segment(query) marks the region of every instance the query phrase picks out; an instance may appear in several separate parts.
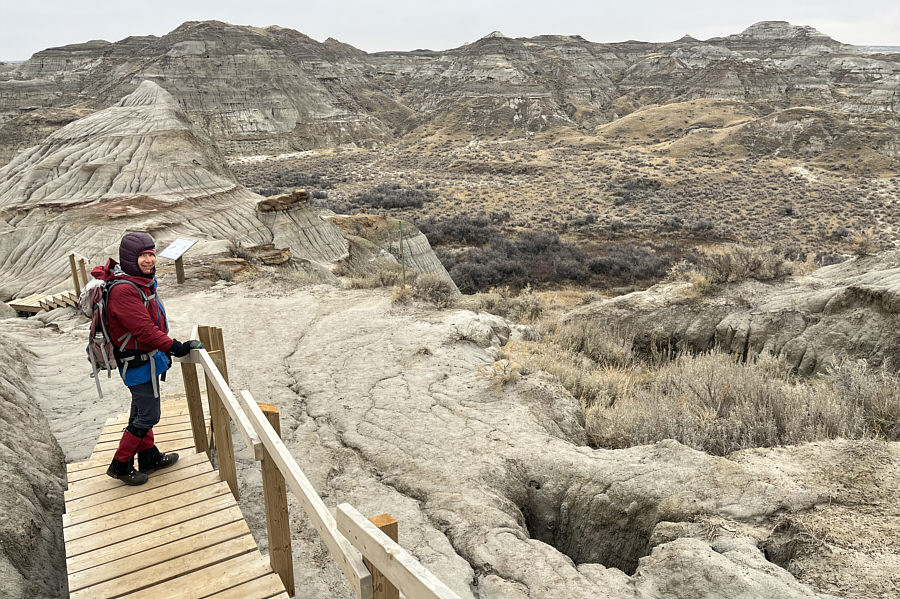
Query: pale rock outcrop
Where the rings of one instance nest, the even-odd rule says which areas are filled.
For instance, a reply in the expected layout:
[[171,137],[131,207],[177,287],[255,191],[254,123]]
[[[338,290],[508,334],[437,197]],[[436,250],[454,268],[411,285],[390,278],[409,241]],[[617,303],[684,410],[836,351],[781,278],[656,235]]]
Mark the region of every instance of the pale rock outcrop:
[[[390,512],[401,521],[401,543],[462,597],[484,599],[535,597],[634,599],[674,597],[890,597],[900,574],[900,547],[882,540],[897,538],[896,494],[900,483],[900,443],[836,441],[737,452],[727,457],[712,457],[669,440],[623,450],[600,450],[587,447],[581,405],[553,381],[537,372],[501,385],[490,372],[504,333],[503,323],[461,311],[447,313],[393,306],[386,294],[318,286],[299,290],[282,282],[258,279],[237,285],[169,298],[166,303],[176,333],[198,322],[224,326],[232,384],[280,407],[283,439],[328,505],[349,501],[367,514]],[[39,400],[68,455],[82,451],[103,424],[85,419],[77,432],[63,417],[63,403],[52,393],[62,372],[82,366],[82,330],[76,322],[46,315],[47,327],[16,331],[15,339],[32,347]],[[350,598],[353,594],[302,516],[294,529],[296,573],[310,595]],[[258,468],[241,450],[240,460],[242,508],[264,544]],[[86,415],[116,412],[121,398],[115,393],[99,407],[89,378],[66,402],[65,411]],[[459,333],[459,324],[481,320],[494,332],[486,347]],[[165,391],[176,390],[180,377],[171,377]],[[289,327],[282,318],[259,316],[291,314]]]
[[66,587],[62,525],[62,499],[65,486],[64,455],[48,427],[46,419],[39,409],[28,371],[28,364],[34,358],[5,334],[0,333],[0,443],[3,455],[0,465],[0,584],[3,596],[11,599],[52,598],[64,596]]
[[703,351],[717,346],[745,358],[764,353],[781,356],[802,374],[824,371],[837,358],[865,359],[872,365],[900,363],[900,341],[894,333],[900,312],[900,251],[893,250],[875,256],[856,258],[843,263],[822,268],[809,275],[773,282],[747,281],[722,285],[704,296],[697,296],[690,283],[663,283],[648,290],[594,303],[574,311],[568,318],[574,321],[595,319],[635,334],[637,345],[647,350],[653,344],[671,345],[676,349]]
[[427,238],[410,223],[379,215],[360,214],[351,216],[339,215],[326,216],[327,221],[340,228],[349,243],[349,253],[342,258],[342,262],[354,271],[364,273],[375,273],[379,268],[389,265],[400,268],[401,262],[404,266],[419,273],[436,275],[447,281],[455,293],[460,294],[448,272],[432,250]]

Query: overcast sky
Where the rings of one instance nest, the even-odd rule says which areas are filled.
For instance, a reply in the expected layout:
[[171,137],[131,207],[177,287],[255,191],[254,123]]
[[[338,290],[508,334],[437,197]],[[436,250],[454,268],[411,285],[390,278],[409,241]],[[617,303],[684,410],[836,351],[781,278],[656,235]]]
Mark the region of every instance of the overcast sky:
[[737,33],[760,20],[785,20],[797,25],[809,25],[844,43],[900,46],[900,0],[750,0],[738,3],[719,0],[634,0],[630,1],[520,0],[401,0],[388,2],[373,0],[290,1],[286,0],[141,0],[129,2],[120,0],[0,0],[0,60],[24,59],[44,48],[97,39],[116,41],[131,35],[163,35],[185,21],[215,19],[236,24],[262,26],[273,24],[295,29],[320,41],[332,37],[366,51],[428,49],[441,50],[471,42],[497,29],[512,38],[545,34],[578,34],[594,42],[612,42],[633,39],[644,41],[672,41],[688,33],[700,39]]

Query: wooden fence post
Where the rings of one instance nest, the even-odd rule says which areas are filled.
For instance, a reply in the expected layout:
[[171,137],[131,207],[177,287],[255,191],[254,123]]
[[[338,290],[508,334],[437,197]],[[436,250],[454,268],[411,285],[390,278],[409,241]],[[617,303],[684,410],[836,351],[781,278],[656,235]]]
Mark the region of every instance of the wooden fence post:
[[[364,562],[372,575],[373,595],[373,599],[399,599],[399,590],[376,568],[364,557]],[[382,514],[368,519],[392,540],[398,543],[398,521],[388,514]]]
[[214,336],[214,346],[216,350],[221,350],[221,364],[217,363],[219,370],[226,382],[230,383],[228,375],[227,361],[224,349],[224,343],[222,330],[221,328],[211,327],[211,332]]
[[188,362],[181,362],[181,369],[190,417],[193,437],[196,451],[210,453],[209,441],[207,435],[202,405],[202,400],[196,368],[196,364]]
[[74,285],[75,289],[75,295],[80,297],[81,290],[81,286],[79,281],[78,274],[76,267],[76,260],[74,252],[70,252],[68,256]]
[[[210,378],[206,374],[206,387],[216,449],[217,463],[220,479],[227,482],[236,501],[239,497],[233,445],[229,415]],[[221,331],[217,332],[213,327],[202,326],[198,328],[198,335],[205,346],[211,358],[224,377],[225,373],[224,350],[218,346],[221,336]]]
[[85,257],[79,257],[78,262],[82,283],[82,284],[86,286],[88,282],[88,278],[86,270],[85,261]]
[[[269,543],[269,557],[272,568],[280,577],[289,595],[293,597],[295,593],[290,527],[285,480],[268,450],[264,448],[262,463],[262,473],[268,537]],[[280,419],[277,407],[271,404],[257,403],[275,432],[280,438]]]

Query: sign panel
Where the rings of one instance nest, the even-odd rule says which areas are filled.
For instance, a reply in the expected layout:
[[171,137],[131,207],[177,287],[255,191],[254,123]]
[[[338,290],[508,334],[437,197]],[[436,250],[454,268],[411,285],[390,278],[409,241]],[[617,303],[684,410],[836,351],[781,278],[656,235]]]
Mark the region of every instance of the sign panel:
[[158,255],[161,257],[176,260],[180,257],[197,242],[197,240],[186,238],[178,238],[162,252]]

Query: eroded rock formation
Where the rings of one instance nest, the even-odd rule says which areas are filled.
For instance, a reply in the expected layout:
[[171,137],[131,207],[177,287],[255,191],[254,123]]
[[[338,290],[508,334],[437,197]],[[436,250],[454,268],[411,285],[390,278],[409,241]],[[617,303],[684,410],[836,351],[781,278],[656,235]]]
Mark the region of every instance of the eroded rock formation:
[[[442,130],[452,135],[517,136],[559,128],[589,129],[648,105],[713,98],[744,102],[763,113],[809,105],[846,119],[849,112],[869,126],[891,132],[897,114],[900,61],[894,54],[865,54],[853,46],[838,42],[809,27],[796,27],[784,22],[759,22],[739,34],[702,41],[687,36],[672,42],[595,43],[578,36],[547,35],[513,39],[496,32],[461,47],[444,51],[382,52],[371,55],[331,39],[322,44],[296,31],[279,27],[255,28],[210,21],[185,23],[164,37],[130,37],[115,43],[97,41],[43,50],[15,69],[0,71],[0,163],[30,138],[23,129],[48,126],[60,109],[77,105],[80,109],[109,107],[149,78],[169,90],[188,119],[206,130],[227,155],[277,154],[294,150],[350,144],[369,147],[396,140],[415,129],[420,137]],[[896,160],[896,142],[885,149]]]
[[29,377],[28,367],[34,357],[6,334],[0,333],[0,408],[0,443],[4,455],[0,463],[0,585],[4,596],[13,599],[62,597],[65,593],[66,585],[62,528],[63,496],[65,475],[64,456],[41,411]]
[[[99,263],[116,254],[118,241],[127,230],[150,230],[161,248],[181,235],[201,240],[192,251],[196,255],[221,251],[232,238],[246,245],[272,244],[289,252],[293,264],[328,271],[334,262],[348,256],[349,246],[340,228],[321,218],[325,212],[295,198],[276,211],[265,210],[269,203],[236,182],[214,142],[186,116],[172,95],[153,82],[146,81],[117,104],[73,122],[49,135],[44,142],[22,152],[0,171],[0,297],[7,299],[66,287],[66,255],[73,250]],[[430,255],[444,276],[449,278],[423,239],[420,253]]]
[[659,284],[648,290],[590,304],[570,315],[572,320],[595,319],[634,334],[638,345],[646,350],[654,344],[701,352],[717,346],[745,358],[765,352],[781,356],[801,373],[808,374],[824,370],[837,358],[866,359],[872,365],[900,363],[900,341],[894,333],[900,320],[900,252],[895,250],[822,268],[809,275],[775,282],[747,281],[722,285],[701,296],[695,292],[691,283]]
[[[670,441],[622,450],[598,450],[587,447],[581,405],[557,384],[538,372],[502,385],[491,372],[510,327],[500,319],[463,311],[443,312],[393,306],[386,294],[318,286],[299,291],[281,281],[257,279],[229,287],[166,299],[175,332],[188,330],[195,321],[224,326],[232,380],[259,400],[279,405],[284,441],[330,507],[347,500],[366,514],[389,512],[401,521],[401,543],[462,597],[483,599],[566,598],[646,599],[707,597],[890,598],[899,576],[897,539],[900,443],[833,441],[783,448],[746,450],[715,458]],[[67,372],[83,372],[83,328],[60,309],[11,332],[17,343],[30,345],[40,404],[71,461],[84,458],[106,415],[127,408],[124,391],[112,388],[101,406],[88,376],[63,400],[53,393]],[[306,522],[298,516],[294,539],[296,569],[310,595],[350,598],[354,595]],[[259,468],[243,452],[240,459],[241,507],[265,548]],[[180,377],[170,377],[165,391],[177,390]],[[259,316],[291,314],[289,327],[281,317]]]

